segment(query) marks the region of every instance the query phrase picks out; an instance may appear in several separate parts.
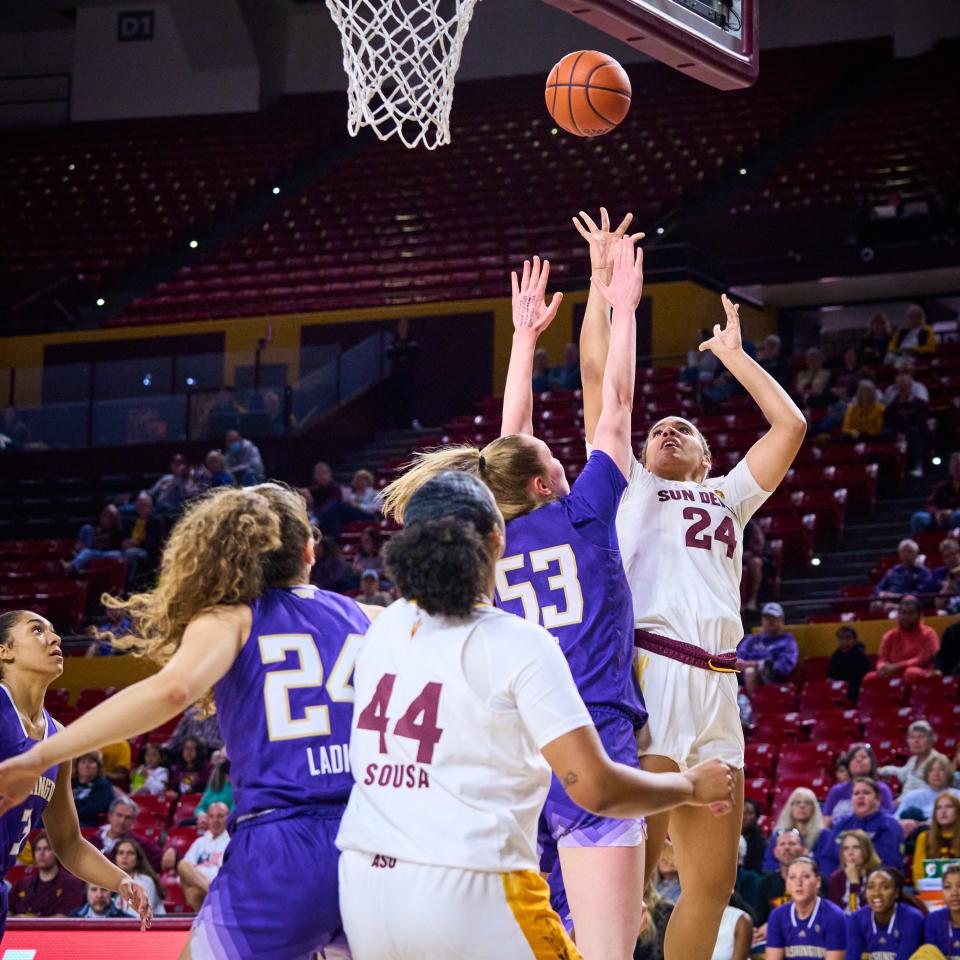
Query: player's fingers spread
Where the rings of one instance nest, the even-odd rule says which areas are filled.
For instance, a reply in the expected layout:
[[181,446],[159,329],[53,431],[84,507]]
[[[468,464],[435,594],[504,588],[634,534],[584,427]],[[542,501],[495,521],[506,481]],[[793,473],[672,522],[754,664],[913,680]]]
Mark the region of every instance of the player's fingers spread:
[[519,297],[520,293],[519,281],[518,276],[516,271],[511,271],[511,288],[513,297]]
[[521,283],[521,292],[527,292],[529,286],[531,265],[529,260],[524,261]]
[[572,221],[575,227],[582,237],[586,240],[590,241],[590,235],[589,233],[577,217],[573,217]]
[[616,231],[616,235],[619,237],[623,237],[633,218],[633,214],[629,212],[623,218]]
[[550,267],[549,259],[543,261],[538,287],[538,291],[540,295],[544,294],[546,289],[549,277]]
[[550,322],[555,317],[563,298],[563,294],[560,292],[556,292],[553,296],[548,306],[546,318],[547,322]]
[[630,236],[631,242],[636,243],[645,238],[646,234],[643,232],[638,232]]
[[722,332],[720,324],[715,324],[713,331],[715,337],[720,337]]
[[610,221],[608,212],[605,207],[600,207],[601,219],[601,229],[606,232],[608,232],[610,227]]
[[589,215],[585,211],[581,210],[579,214],[583,221],[591,232],[597,232],[598,229],[597,225]]

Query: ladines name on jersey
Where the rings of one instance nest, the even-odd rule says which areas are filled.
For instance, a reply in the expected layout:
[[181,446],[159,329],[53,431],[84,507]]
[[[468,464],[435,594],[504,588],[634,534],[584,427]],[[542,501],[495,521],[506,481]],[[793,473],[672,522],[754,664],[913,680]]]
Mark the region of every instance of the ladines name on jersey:
[[306,754],[310,776],[321,776],[345,773],[351,773],[349,753],[349,744],[332,744],[328,747],[320,745],[306,748]]

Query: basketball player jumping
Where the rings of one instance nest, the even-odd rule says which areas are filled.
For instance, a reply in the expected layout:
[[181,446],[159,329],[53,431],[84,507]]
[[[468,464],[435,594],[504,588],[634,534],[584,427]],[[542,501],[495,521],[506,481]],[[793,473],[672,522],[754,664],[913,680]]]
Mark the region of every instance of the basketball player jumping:
[[[641,684],[649,718],[641,744],[641,766],[650,771],[677,771],[709,758],[721,758],[737,769],[735,810],[717,819],[706,810],[687,807],[648,820],[647,875],[656,863],[668,826],[676,854],[682,892],[666,931],[666,960],[710,960],[721,918],[735,880],[742,809],[744,744],[736,698],[735,649],[742,636],[739,589],[744,525],[784,477],[802,443],[806,427],[804,417],[785,391],[742,348],[738,307],[723,296],[726,326],[715,325],[713,337],[701,344],[700,350],[710,349],[755,400],[771,427],[727,476],[708,479],[712,458],[706,440],[694,425],[681,417],[668,417],[653,425],[637,460],[632,454],[629,483],[617,517],[617,532],[633,600]],[[592,445],[605,400],[602,385],[611,337],[609,311],[596,282],[591,287],[580,340],[586,435]],[[583,211],[573,222],[589,244],[594,277],[609,284],[616,247],[605,210],[599,226]]]

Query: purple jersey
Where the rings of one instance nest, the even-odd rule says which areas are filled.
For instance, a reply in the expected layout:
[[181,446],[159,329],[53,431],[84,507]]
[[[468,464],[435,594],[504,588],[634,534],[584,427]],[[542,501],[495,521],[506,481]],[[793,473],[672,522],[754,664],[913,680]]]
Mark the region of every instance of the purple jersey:
[[353,708],[352,667],[370,622],[353,600],[309,586],[271,589],[251,605],[253,617],[249,637],[229,671],[215,686],[215,698],[225,744],[231,760],[231,775],[236,797],[235,818],[262,811],[284,807],[346,804],[352,784],[348,752]]
[[[14,863],[32,831],[42,826],[41,818],[55,790],[58,765],[54,765],[41,775],[28,798],[0,817],[0,843],[2,847],[3,862],[0,877],[4,876]],[[19,713],[6,686],[0,685],[0,760],[5,760],[26,752],[38,742],[27,735]],[[56,732],[56,725],[45,709],[44,714],[48,737]]]
[[960,960],[960,926],[952,926],[949,908],[941,908],[930,913],[924,920],[924,943],[937,947],[943,954],[946,960]]
[[611,706],[626,712],[637,727],[644,725],[646,714],[633,666],[634,643],[632,598],[621,558],[615,524],[618,506],[628,482],[609,455],[595,449],[569,495],[516,518],[507,523],[505,556],[497,563],[496,604],[511,613],[541,624],[555,636],[568,662],[579,691],[587,706]]
[[845,950],[847,944],[844,914],[840,908],[828,900],[818,897],[811,915],[805,919],[798,918],[795,903],[786,903],[774,909],[768,918],[766,946],[784,949],[786,957],[801,958],[825,958],[827,951]]
[[885,925],[879,926],[870,907],[863,907],[847,918],[848,934],[847,960],[908,960],[924,942],[924,918],[919,910],[905,903],[897,903],[890,919]]

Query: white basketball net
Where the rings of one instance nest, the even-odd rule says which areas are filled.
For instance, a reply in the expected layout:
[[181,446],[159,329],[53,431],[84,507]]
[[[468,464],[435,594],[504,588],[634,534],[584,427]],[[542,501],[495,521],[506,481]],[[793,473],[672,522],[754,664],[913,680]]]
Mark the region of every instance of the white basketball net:
[[341,33],[345,68],[348,79],[348,130],[354,137],[362,126],[370,126],[382,141],[397,135],[409,149],[423,144],[428,150],[451,142],[449,124],[455,80],[463,44],[477,0],[326,0],[326,4]]

